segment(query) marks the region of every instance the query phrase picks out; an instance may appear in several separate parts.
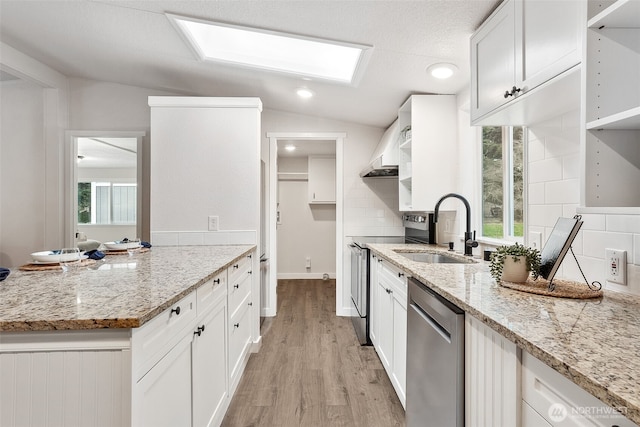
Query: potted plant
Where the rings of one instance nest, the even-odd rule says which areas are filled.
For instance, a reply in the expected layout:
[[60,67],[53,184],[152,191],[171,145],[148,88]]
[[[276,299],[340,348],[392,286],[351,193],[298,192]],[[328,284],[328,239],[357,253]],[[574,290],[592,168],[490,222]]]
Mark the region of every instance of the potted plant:
[[536,249],[530,248],[521,244],[517,243],[509,246],[500,246],[492,253],[490,263],[490,270],[491,274],[496,281],[504,281],[520,283],[526,281],[531,273],[536,280],[540,273],[540,252]]

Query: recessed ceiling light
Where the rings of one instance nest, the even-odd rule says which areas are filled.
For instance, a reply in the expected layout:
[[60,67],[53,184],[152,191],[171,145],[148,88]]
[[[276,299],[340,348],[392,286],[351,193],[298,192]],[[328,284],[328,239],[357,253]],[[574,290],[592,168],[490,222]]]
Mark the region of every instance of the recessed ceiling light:
[[314,92],[307,88],[298,88],[296,91],[297,95],[301,98],[306,99],[308,99],[314,96]]
[[274,71],[289,73],[307,77],[325,79],[353,85],[361,74],[371,49],[369,46],[301,36],[261,29],[231,25],[167,14],[167,16],[188,42],[201,60],[222,62]]
[[295,146],[290,144],[285,146],[285,150],[286,150],[290,152],[295,151],[296,147]]
[[449,63],[439,63],[431,65],[426,70],[434,77],[440,79],[446,79],[451,77],[459,69],[456,65]]

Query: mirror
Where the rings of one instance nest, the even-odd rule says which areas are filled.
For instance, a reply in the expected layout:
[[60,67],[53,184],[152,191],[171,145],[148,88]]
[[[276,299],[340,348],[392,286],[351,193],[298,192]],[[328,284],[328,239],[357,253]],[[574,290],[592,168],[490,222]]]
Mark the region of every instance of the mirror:
[[70,241],[84,250],[96,249],[101,243],[129,238],[141,237],[142,192],[141,183],[141,151],[144,132],[69,132],[71,148],[69,158],[71,175],[69,191],[70,195],[68,216]]

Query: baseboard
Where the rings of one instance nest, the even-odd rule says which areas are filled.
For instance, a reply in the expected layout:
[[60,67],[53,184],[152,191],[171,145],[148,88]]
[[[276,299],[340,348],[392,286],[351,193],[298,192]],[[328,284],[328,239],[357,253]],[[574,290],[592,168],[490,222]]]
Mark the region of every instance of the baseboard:
[[324,274],[328,274],[330,279],[336,279],[336,273],[277,273],[277,279],[323,279]]

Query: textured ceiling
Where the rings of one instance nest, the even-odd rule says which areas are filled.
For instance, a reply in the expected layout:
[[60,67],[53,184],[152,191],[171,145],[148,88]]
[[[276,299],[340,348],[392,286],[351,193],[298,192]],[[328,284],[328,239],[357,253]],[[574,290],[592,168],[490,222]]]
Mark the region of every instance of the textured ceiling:
[[[70,77],[80,77],[201,96],[259,96],[265,108],[385,127],[394,120],[398,108],[411,93],[457,93],[469,84],[469,36],[498,4],[500,0],[354,1],[244,1],[195,1],[191,0],[173,1],[0,0],[0,40]],[[373,46],[373,52],[363,77],[357,87],[332,84],[319,81],[304,81],[297,77],[198,61],[170,23],[165,13],[174,14]],[[426,75],[425,69],[434,62],[454,62],[460,69],[460,73],[445,83]],[[295,96],[295,89],[304,84],[317,94],[312,100],[301,101]]]

